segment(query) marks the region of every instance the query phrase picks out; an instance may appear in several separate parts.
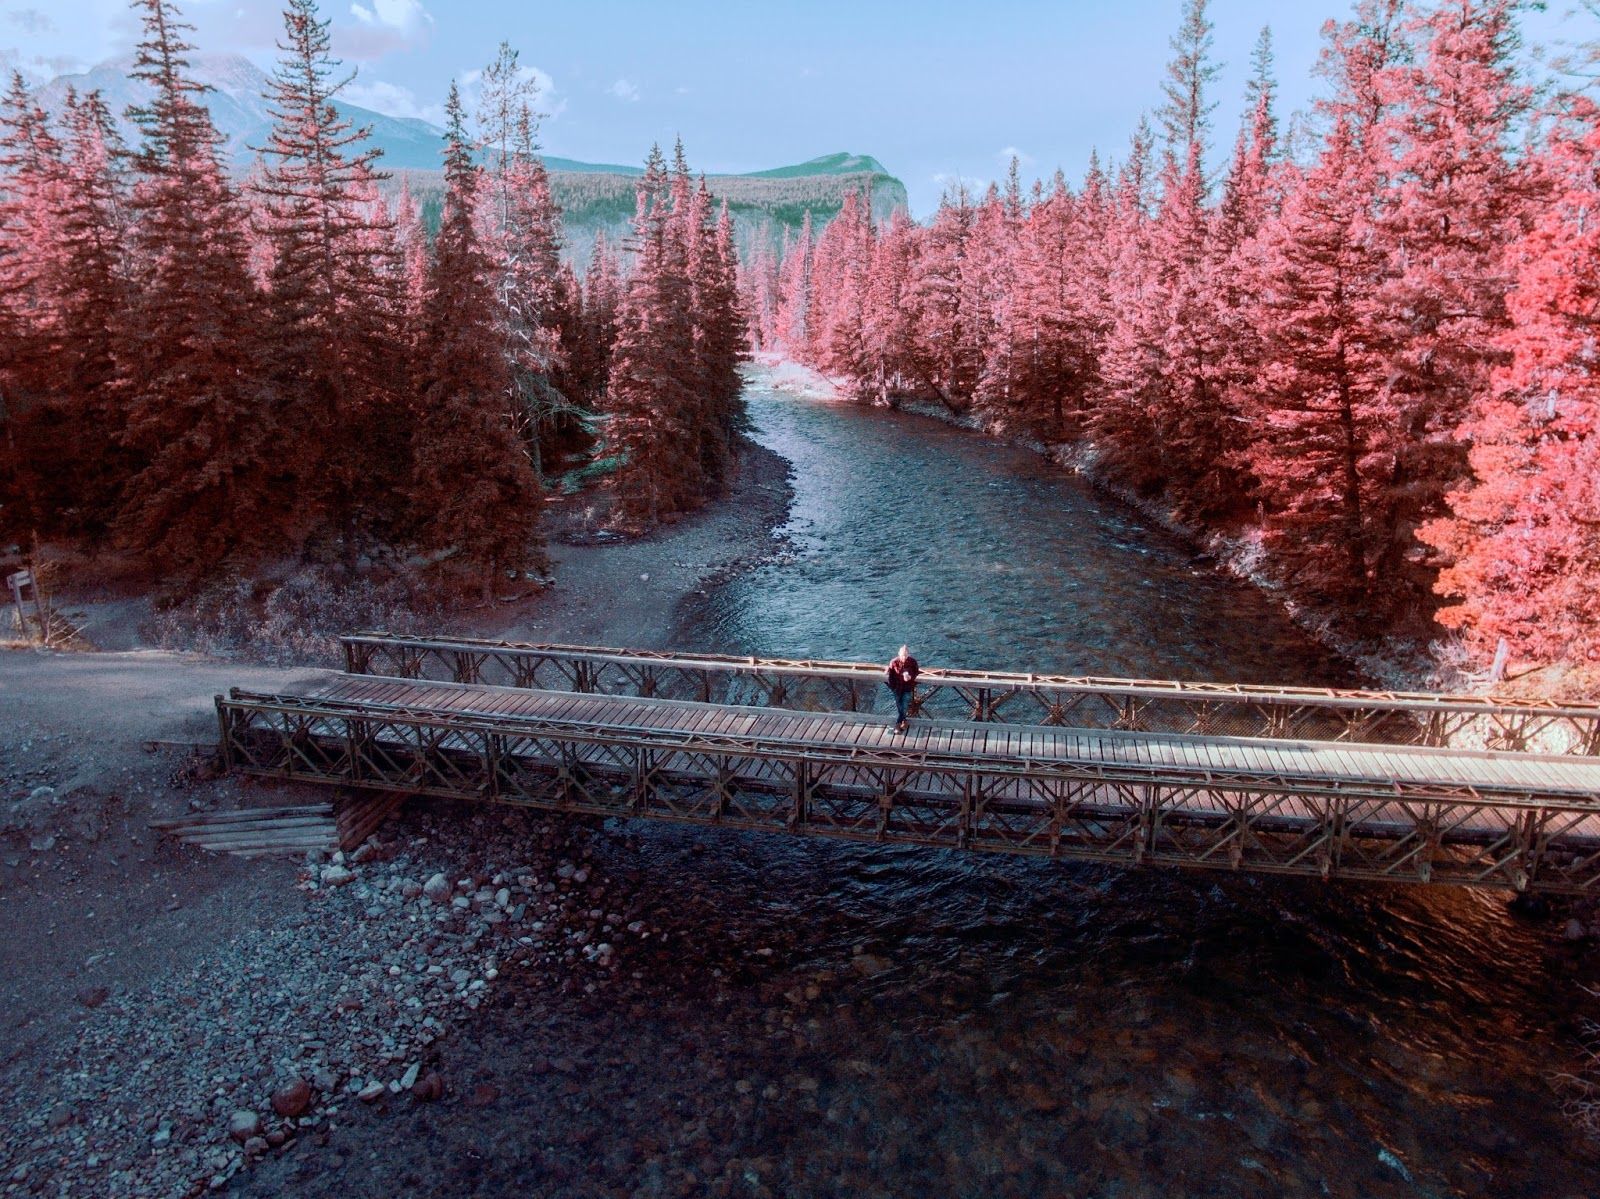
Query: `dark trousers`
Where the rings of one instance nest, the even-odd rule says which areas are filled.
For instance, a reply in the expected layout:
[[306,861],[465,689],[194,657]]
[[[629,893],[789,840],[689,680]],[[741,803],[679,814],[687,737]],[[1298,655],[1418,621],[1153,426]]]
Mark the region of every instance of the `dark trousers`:
[[897,720],[904,723],[908,718],[908,713],[914,692],[914,688],[906,688],[896,692],[891,686],[891,690],[894,695],[897,707]]

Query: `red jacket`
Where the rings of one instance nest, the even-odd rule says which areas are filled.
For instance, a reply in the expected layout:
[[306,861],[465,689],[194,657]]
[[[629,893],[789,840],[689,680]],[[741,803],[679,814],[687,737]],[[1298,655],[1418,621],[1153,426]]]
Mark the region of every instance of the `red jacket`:
[[905,660],[896,659],[889,664],[886,671],[886,681],[891,691],[897,694],[913,689],[921,670],[915,658],[908,656]]

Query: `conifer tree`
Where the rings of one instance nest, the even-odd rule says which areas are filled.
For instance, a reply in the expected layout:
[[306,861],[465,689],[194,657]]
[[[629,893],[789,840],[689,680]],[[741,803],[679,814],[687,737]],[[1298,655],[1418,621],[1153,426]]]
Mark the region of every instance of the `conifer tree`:
[[1444,627],[1460,630],[1481,664],[1490,662],[1502,637],[1520,660],[1588,662],[1600,661],[1600,371],[1595,358],[1600,292],[1600,172],[1600,110],[1580,96],[1567,101],[1571,111],[1554,133],[1544,167],[1552,196],[1529,232],[1509,249],[1506,265],[1516,273],[1508,302],[1510,323],[1497,344],[1508,357],[1495,373],[1492,389],[1460,431],[1469,445],[1474,479],[1449,495],[1451,514],[1424,527],[1423,539],[1447,555],[1452,565],[1439,578],[1438,591],[1455,601],[1437,614]]
[[412,455],[416,470],[411,491],[420,543],[427,551],[448,552],[477,579],[484,603],[493,601],[496,578],[544,562],[538,531],[541,490],[508,406],[511,373],[498,334],[501,318],[492,264],[480,234],[481,170],[473,163],[459,90],[452,84],[446,107],[445,202],[429,276],[419,353],[421,384]]
[[653,148],[638,189],[633,237],[637,261],[618,315],[618,334],[609,374],[607,446],[619,461],[614,480],[620,516],[629,523],[646,528],[693,505],[701,493],[699,419],[702,401],[693,388],[697,377],[691,285],[685,243],[675,219],[665,163],[658,147]]
[[581,288],[581,304],[566,345],[566,356],[575,399],[590,412],[607,409],[609,371],[618,330],[618,320],[622,294],[622,283],[619,264],[602,231],[596,238]]
[[538,154],[532,108],[525,102],[516,120],[512,154],[504,163],[502,214],[496,255],[500,266],[498,286],[508,361],[512,374],[511,401],[537,474],[543,475],[543,438],[557,416],[571,407],[558,383],[566,365],[562,329],[573,321],[571,295],[565,290],[561,259],[561,211],[553,200],[544,163]]
[[0,382],[13,412],[51,396],[51,352],[59,337],[50,257],[60,240],[60,214],[67,186],[62,147],[50,128],[48,117],[31,95],[20,73],[13,72],[9,88],[0,106],[0,242],[0,339],[5,353],[0,358]]
[[404,302],[393,220],[375,198],[377,149],[369,145],[369,131],[340,118],[333,100],[348,81],[331,55],[327,20],[319,20],[315,0],[287,0],[281,54],[267,95],[275,120],[263,152],[265,166],[251,188],[259,200],[260,229],[269,251],[267,322],[276,385],[288,401],[284,419],[303,433],[296,440],[297,510],[309,525],[304,534],[323,531],[339,540],[346,567],[353,567],[362,542],[398,501],[392,488],[400,484],[397,444],[382,448],[400,422],[403,361],[393,351],[401,339]]
[[912,385],[915,374],[914,347],[917,341],[917,317],[914,305],[914,285],[920,241],[917,228],[903,211],[897,210],[875,239],[871,257],[864,304],[860,372],[855,382],[858,395],[884,405]]
[[809,345],[812,299],[812,273],[815,244],[811,214],[807,209],[798,233],[784,245],[780,270],[778,309],[774,329],[775,341],[796,357],[804,359]]
[[1387,279],[1381,305],[1390,355],[1391,428],[1397,432],[1391,466],[1380,497],[1381,538],[1373,571],[1384,582],[1383,607],[1391,611],[1429,610],[1437,565],[1415,536],[1421,524],[1444,513],[1445,495],[1467,475],[1465,447],[1457,432],[1471,415],[1474,399],[1489,393],[1493,370],[1502,362],[1501,340],[1508,327],[1504,296],[1511,285],[1504,251],[1523,233],[1533,177],[1515,157],[1513,139],[1532,94],[1517,78],[1513,55],[1517,43],[1512,0],[1442,0],[1432,8],[1412,13],[1403,30],[1423,51],[1414,62],[1396,62],[1381,81],[1391,102],[1381,126],[1392,153],[1391,179],[1377,231],[1394,253],[1396,268]]
[[54,428],[36,460],[47,467],[40,474],[41,517],[54,516],[63,532],[99,539],[106,533],[117,509],[121,486],[131,464],[121,444],[122,420],[114,395],[116,330],[128,299],[123,247],[128,231],[125,186],[115,164],[123,149],[110,113],[98,91],[80,97],[69,87],[64,108],[63,184],[50,263],[52,303],[55,310],[55,334],[49,385]]
[[259,296],[249,271],[246,216],[220,162],[220,138],[197,97],[204,89],[187,75],[187,29],[171,0],[139,0],[143,31],[132,73],[154,91],[150,103],[132,113],[143,131],[130,207],[136,219],[133,238],[134,288],[119,333],[117,358],[127,446],[138,458],[125,492],[117,530],[152,566],[179,581],[199,578],[225,565],[248,563],[276,546],[284,509],[283,424],[261,355]]

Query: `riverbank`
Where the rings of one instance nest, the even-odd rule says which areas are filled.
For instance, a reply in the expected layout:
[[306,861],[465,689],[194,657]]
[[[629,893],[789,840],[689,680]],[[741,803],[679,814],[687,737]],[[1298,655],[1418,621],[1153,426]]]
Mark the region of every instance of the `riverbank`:
[[494,604],[428,591],[422,578],[373,576],[351,582],[304,565],[288,565],[249,579],[220,580],[176,608],[157,609],[149,581],[113,556],[87,557],[62,549],[53,572],[62,579],[55,605],[81,630],[76,646],[103,651],[168,649],[267,665],[337,665],[339,634],[357,628],[663,648],[681,604],[779,550],[774,535],[787,518],[792,492],[787,461],[745,436],[729,492],[699,510],[642,536],[624,538],[594,524],[594,497],[583,493],[553,499],[547,511],[549,572],[546,582],[509,582]]
[[[471,1054],[444,1061],[442,1045],[511,972],[539,976],[541,986],[604,989],[615,974],[614,946],[652,935],[587,863],[595,830],[582,821],[547,821],[519,813],[437,811],[419,803],[394,820],[356,861],[245,861],[196,853],[154,837],[147,821],[185,813],[326,799],[321,792],[215,777],[180,748],[140,747],[215,741],[212,696],[232,686],[289,691],[316,681],[317,671],[226,662],[139,644],[149,608],[124,595],[89,602],[90,627],[123,650],[98,653],[0,652],[0,984],[7,1028],[0,1040],[0,1085],[12,1098],[8,1137],[0,1141],[0,1195],[185,1195],[225,1186],[249,1165],[285,1153],[298,1163],[342,1121],[390,1104],[471,1104],[484,1098],[463,1070]],[[726,500],[641,540],[607,545],[554,545],[555,586],[502,607],[458,610],[446,632],[524,639],[664,646],[681,603],[771,553],[791,496],[785,460],[752,443]],[[336,1154],[314,1170],[338,1174]]]

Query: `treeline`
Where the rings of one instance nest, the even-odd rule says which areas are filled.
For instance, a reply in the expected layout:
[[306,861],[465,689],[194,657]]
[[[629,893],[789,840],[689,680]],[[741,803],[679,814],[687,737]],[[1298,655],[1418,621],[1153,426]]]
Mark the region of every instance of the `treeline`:
[[1261,571],[1299,599],[1360,616],[1369,630],[1456,629],[1483,662],[1503,639],[1519,658],[1544,662],[1600,659],[1600,451],[1595,317],[1600,304],[1600,117],[1589,99],[1568,93],[1543,103],[1520,76],[1514,0],[1360,0],[1352,20],[1327,23],[1321,67],[1329,93],[1315,105],[1316,148],[1299,162],[1286,155],[1275,112],[1269,34],[1261,34],[1244,123],[1222,179],[1207,177],[1211,29],[1203,0],[1188,0],[1155,131],[1142,123],[1120,167],[1093,162],[1076,189],[1060,176],[1025,193],[1016,175],[977,201],[957,190],[926,227],[898,218],[876,228],[857,201],[819,235],[797,238],[779,262],[755,263],[744,283],[755,337],[845,379],[864,399],[933,401],[1084,463],[1193,524],[1255,543]]
[[[386,205],[367,133],[340,120],[332,101],[345,82],[313,0],[287,0],[283,54],[268,96],[276,124],[248,180],[229,179],[201,89],[187,73],[188,31],[171,0],[137,0],[144,28],[132,71],[154,94],[136,118],[143,144],[126,150],[100,96],[69,94],[61,114],[45,114],[15,76],[0,113],[0,523],[9,539],[61,538],[127,549],[176,588],[277,560],[306,560],[357,569],[373,561],[432,563],[491,594],[494,579],[543,565],[540,512],[554,469],[571,459],[603,463],[625,522],[648,522],[694,505],[726,484],[740,415],[736,369],[743,350],[731,247],[679,152],[669,179],[657,153],[639,191],[637,266],[602,241],[581,280],[561,262],[561,217],[536,148],[532,89],[508,46],[482,74],[474,129],[453,85],[443,154],[445,185],[437,232],[430,236],[410,195]],[[672,323],[658,322],[654,305],[671,300]]]

